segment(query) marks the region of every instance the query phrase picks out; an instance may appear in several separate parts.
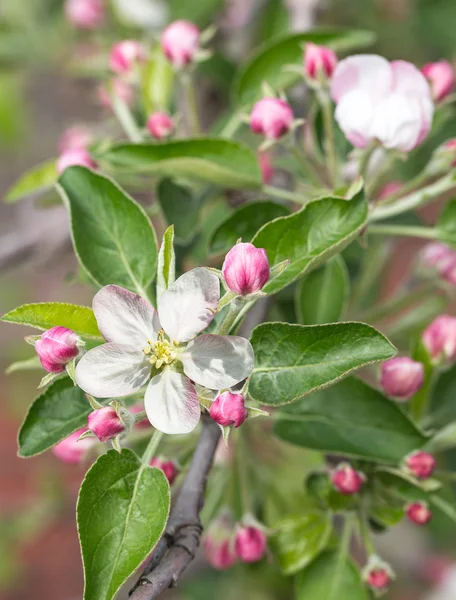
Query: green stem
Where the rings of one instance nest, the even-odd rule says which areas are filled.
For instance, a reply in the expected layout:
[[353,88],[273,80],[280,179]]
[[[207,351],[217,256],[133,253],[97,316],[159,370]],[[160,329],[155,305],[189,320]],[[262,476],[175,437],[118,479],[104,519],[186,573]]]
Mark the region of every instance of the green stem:
[[251,482],[249,478],[247,457],[249,456],[249,451],[244,438],[244,433],[242,429],[239,429],[237,438],[236,459],[237,470],[238,472],[243,514],[253,513],[252,499],[250,494],[251,486]]
[[370,160],[374,151],[376,147],[375,144],[371,144],[362,154],[359,166],[359,173],[364,180],[366,180],[368,171]]
[[284,189],[273,186],[267,185],[263,185],[263,191],[265,194],[285,200],[304,205],[310,201],[310,198],[294,193]]
[[372,309],[361,314],[360,319],[367,322],[374,322],[382,320],[404,309],[418,301],[427,297],[429,293],[435,291],[435,281],[422,286],[412,292],[398,295],[392,299],[372,308]]
[[134,118],[127,104],[113,94],[111,97],[111,102],[116,116],[118,120],[130,141],[135,142],[142,142],[142,136]]
[[329,598],[329,600],[333,600],[338,597],[340,592],[339,588],[343,574],[345,561],[350,552],[350,545],[352,536],[354,521],[354,514],[347,513],[344,520],[341,536],[340,546],[332,583]]
[[338,171],[335,136],[333,114],[333,106],[329,94],[325,92],[319,95],[319,99],[321,104],[322,110],[323,121],[325,129],[325,148],[327,164],[330,180],[333,187],[337,186]]
[[393,204],[393,203],[421,187],[428,182],[430,178],[428,173],[426,171],[422,171],[418,176],[407,182],[402,185],[398,190],[381,201],[381,205],[384,206]]
[[191,135],[198,136],[201,134],[201,126],[196,92],[193,80],[191,75],[184,73],[181,78],[181,82],[184,93],[188,123]]
[[360,508],[359,514],[359,518],[358,522],[360,535],[366,551],[368,555],[376,555],[376,550],[372,540],[368,524],[362,508]]
[[437,239],[437,232],[435,228],[428,227],[394,225],[374,225],[368,227],[368,234],[389,236],[412,237],[431,239]]
[[314,169],[312,165],[309,161],[307,157],[300,147],[297,144],[295,139],[289,147],[292,154],[293,154],[300,165],[303,171],[306,176],[312,183],[318,187],[323,183],[318,176],[318,173]]
[[144,465],[148,465],[155,454],[157,449],[164,434],[161,431],[155,430],[151,437],[147,447],[142,457],[142,462]]
[[242,118],[239,112],[235,112],[231,117],[225,125],[220,133],[220,137],[229,139],[233,137],[242,124],[243,122]]
[[228,312],[223,321],[220,325],[217,331],[218,335],[228,335],[233,327],[236,320],[238,316],[245,304],[242,298],[237,298],[230,303]]

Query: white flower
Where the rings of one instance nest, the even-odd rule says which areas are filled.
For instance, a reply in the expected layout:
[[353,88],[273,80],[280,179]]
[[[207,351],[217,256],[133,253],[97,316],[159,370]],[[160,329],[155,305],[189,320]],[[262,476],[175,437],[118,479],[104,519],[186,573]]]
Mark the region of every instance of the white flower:
[[159,299],[158,313],[147,300],[121,287],[109,285],[100,290],[93,299],[93,309],[101,332],[107,343],[87,352],[76,367],[76,382],[83,390],[97,398],[120,397],[133,393],[150,381],[145,394],[145,410],[152,425],[164,433],[186,433],[195,429],[200,417],[200,405],[193,383],[212,389],[227,389],[249,376],[253,368],[253,350],[249,341],[241,337],[206,334],[196,337],[213,320],[220,296],[219,280],[216,275],[203,268],[197,268],[182,275]]

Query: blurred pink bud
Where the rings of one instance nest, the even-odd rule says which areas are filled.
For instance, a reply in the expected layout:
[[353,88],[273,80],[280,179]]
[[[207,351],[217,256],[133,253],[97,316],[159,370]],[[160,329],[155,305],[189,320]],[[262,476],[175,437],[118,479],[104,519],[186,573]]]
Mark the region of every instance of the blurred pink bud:
[[71,150],[75,150],[86,149],[91,143],[93,138],[90,129],[82,125],[75,125],[65,130],[60,139],[58,145],[59,153],[65,153]]
[[413,396],[422,386],[424,381],[424,367],[422,363],[415,361],[408,357],[395,357],[383,363],[381,369],[381,385],[385,393],[390,397],[401,400],[406,400]]
[[337,64],[337,57],[334,51],[324,46],[320,46],[309,42],[305,44],[304,63],[305,72],[308,78],[318,80],[320,77],[329,78],[331,77]]
[[439,359],[454,360],[456,357],[456,318],[446,314],[438,316],[423,332],[422,339],[423,343],[433,360],[441,360]]
[[406,506],[406,513],[409,520],[416,524],[421,525],[426,525],[431,521],[432,517],[432,513],[425,502],[414,502]]
[[432,454],[419,450],[407,456],[405,460],[405,465],[409,472],[413,474],[417,479],[424,480],[431,477],[436,467],[436,460]]
[[172,485],[180,471],[179,470],[176,463],[171,460],[165,460],[160,457],[153,457],[150,462],[150,466],[155,467],[162,470],[168,481],[170,485]]
[[266,152],[258,152],[258,158],[261,171],[263,183],[267,184],[271,181],[274,174],[274,170],[273,167],[270,153]]
[[109,62],[110,69],[116,73],[121,74],[125,74],[131,72],[137,64],[145,61],[147,57],[146,50],[142,44],[135,40],[123,40],[113,45],[110,53]]
[[[145,418],[138,422],[134,424],[134,427],[139,429],[151,427],[151,424],[149,420],[148,420],[146,416]],[[138,404],[129,408],[129,412],[134,415],[138,414],[136,413],[144,412],[144,405],[142,404]]]
[[64,327],[56,326],[44,332],[41,337],[35,344],[35,349],[40,359],[41,364],[46,371],[54,373],[59,373],[65,371],[65,365],[77,356],[79,352],[78,343],[79,339],[77,335],[71,330]]
[[151,135],[156,139],[161,140],[166,138],[170,136],[174,129],[174,124],[172,119],[167,113],[163,112],[155,112],[150,115],[147,121],[147,128]]
[[179,69],[193,62],[199,49],[200,33],[199,28],[190,21],[182,20],[178,20],[171,23],[163,32],[161,40],[162,49],[165,55],[175,68]]
[[456,165],[456,139],[452,139],[445,142],[444,146],[443,146],[446,151],[451,153],[452,154],[454,158],[452,163],[451,166],[455,167]]
[[231,514],[227,513],[223,513],[211,522],[203,539],[203,546],[205,555],[208,562],[215,568],[219,570],[223,570],[229,568],[238,560],[234,550],[234,542],[233,537],[234,529]]
[[87,431],[87,428],[83,428],[76,431],[56,445],[52,450],[55,455],[62,461],[69,464],[78,464],[82,462],[87,452],[93,445],[97,443],[95,439],[89,437],[78,441],[80,436]]
[[247,295],[260,291],[269,279],[270,271],[267,255],[265,250],[261,248],[257,248],[250,243],[238,243],[227,253],[222,267],[222,271],[226,284],[230,290],[240,295]]
[[443,243],[437,242],[430,242],[424,246],[420,253],[420,257],[423,263],[427,267],[432,267],[441,272],[445,269],[456,256],[456,253]]
[[125,428],[116,411],[110,405],[96,410],[89,414],[88,419],[88,429],[94,433],[101,442],[106,442],[112,439],[122,432]]
[[222,426],[229,426],[234,424],[235,428],[239,427],[245,421],[248,413],[244,403],[244,398],[242,395],[226,391],[221,394],[215,399],[210,408],[210,415],[212,419]]
[[134,98],[134,89],[131,84],[119,78],[114,78],[109,86],[102,84],[97,88],[98,100],[103,107],[108,110],[112,110],[112,103],[111,96],[113,95],[123,102],[128,106],[132,105]]
[[288,103],[275,97],[266,97],[254,104],[250,117],[250,125],[253,132],[260,134],[271,140],[276,140],[288,133],[293,123],[294,118],[292,109]]
[[71,166],[81,166],[94,169],[97,167],[97,163],[93,160],[89,152],[84,148],[79,148],[66,151],[58,158],[56,166],[58,174],[62,174],[65,170],[67,168]]
[[372,590],[376,594],[381,594],[387,591],[391,585],[392,579],[389,569],[382,567],[375,567],[367,571],[365,571],[364,578],[367,584]]
[[359,492],[365,480],[364,474],[355,470],[352,466],[347,463],[340,463],[332,473],[331,478],[332,483],[339,493],[346,495],[352,495]]
[[440,101],[450,94],[454,86],[455,81],[455,77],[452,65],[448,61],[442,60],[441,61],[425,64],[421,70],[423,74],[429,82],[432,91],[433,97],[436,101]]
[[242,526],[237,529],[235,540],[235,550],[236,554],[241,561],[248,563],[256,562],[262,559],[266,552],[267,544],[267,538],[264,532],[256,527],[250,526],[248,527]]
[[383,186],[378,193],[378,199],[385,199],[399,191],[403,184],[401,181],[391,181]]
[[65,14],[68,21],[76,27],[84,29],[96,29],[103,21],[105,12],[103,0],[66,0],[65,7]]

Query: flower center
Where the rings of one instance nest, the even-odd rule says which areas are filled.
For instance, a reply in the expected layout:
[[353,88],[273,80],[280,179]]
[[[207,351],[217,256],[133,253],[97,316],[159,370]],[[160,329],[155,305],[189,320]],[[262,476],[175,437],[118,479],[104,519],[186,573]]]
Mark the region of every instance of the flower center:
[[156,369],[160,369],[164,365],[169,365],[173,362],[177,355],[175,348],[177,344],[174,342],[172,343],[166,338],[163,329],[158,334],[157,341],[155,342],[148,340],[148,344],[143,350],[144,354],[149,357],[149,361]]

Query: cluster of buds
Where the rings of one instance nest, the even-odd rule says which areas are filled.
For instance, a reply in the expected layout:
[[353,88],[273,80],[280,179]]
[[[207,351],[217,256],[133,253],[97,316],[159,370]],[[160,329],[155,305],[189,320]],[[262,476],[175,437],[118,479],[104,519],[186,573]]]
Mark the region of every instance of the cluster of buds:
[[65,7],[65,16],[69,23],[78,28],[85,29],[94,29],[100,26],[104,19],[105,14],[104,1],[102,0],[66,0]]
[[331,481],[335,489],[340,493],[344,495],[358,494],[366,480],[365,475],[361,472],[355,470],[349,463],[341,463],[331,472]]
[[237,243],[226,255],[222,268],[222,272],[227,288],[239,296],[250,296],[248,295],[259,293],[270,277],[270,270],[268,258],[265,250],[261,248],[256,248],[252,243]]
[[403,465],[406,471],[420,480],[425,480],[431,477],[435,470],[436,466],[436,460],[433,455],[422,450],[418,450],[405,457]]
[[432,517],[432,513],[428,506],[425,502],[417,501],[411,503],[406,506],[405,511],[407,516],[409,520],[415,524],[422,526],[427,524],[431,521]]
[[435,363],[452,361],[456,359],[456,318],[449,315],[440,315],[424,330],[422,337],[422,341],[430,356]]
[[168,460],[162,457],[153,457],[150,462],[150,466],[157,468],[162,470],[171,487],[178,475],[180,470],[176,462],[172,460]]
[[452,286],[456,285],[456,252],[446,245],[440,242],[432,242],[425,245],[420,254],[420,263],[427,269],[437,273],[440,276]]
[[431,88],[433,97],[436,102],[439,102],[446,98],[453,90],[455,83],[455,74],[452,66],[448,61],[442,60],[441,61],[425,64],[421,71],[428,81]]
[[382,364],[381,373],[381,385],[386,394],[398,401],[405,401],[414,396],[424,383],[424,366],[422,363],[415,361],[408,357],[397,357],[387,361]]
[[248,415],[248,412],[246,407],[244,398],[241,394],[233,393],[229,391],[225,391],[217,396],[210,406],[209,414],[213,420],[223,427],[234,425],[235,428],[239,427],[244,422]]
[[369,558],[368,563],[364,569],[362,575],[365,582],[376,596],[380,596],[386,593],[395,577],[394,573],[389,565],[376,556],[374,555]]

